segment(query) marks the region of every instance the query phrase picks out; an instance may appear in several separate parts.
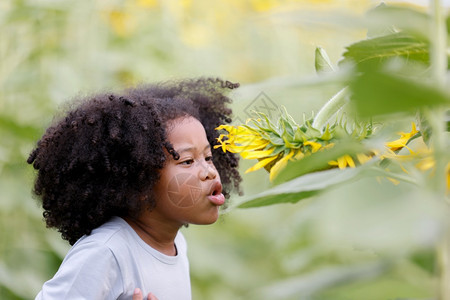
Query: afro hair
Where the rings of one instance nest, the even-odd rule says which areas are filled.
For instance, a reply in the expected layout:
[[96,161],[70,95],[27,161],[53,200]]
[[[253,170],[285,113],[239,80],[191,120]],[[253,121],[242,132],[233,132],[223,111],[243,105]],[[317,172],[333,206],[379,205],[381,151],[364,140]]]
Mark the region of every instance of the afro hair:
[[[232,101],[227,96],[227,90],[237,88],[239,84],[212,78],[199,78],[142,85],[114,94],[104,93],[78,99],[78,104],[48,128],[27,160],[37,171],[34,192],[42,202],[44,218],[48,227],[58,229],[64,239],[72,245],[83,235],[87,235],[114,216],[125,216],[137,217],[143,209],[151,209],[157,204],[151,192],[153,187],[159,178],[159,172],[164,166],[167,151],[177,160],[179,156],[167,140],[166,125],[168,121],[181,117],[192,116],[199,120],[204,127],[212,149],[219,134],[215,129],[219,124],[230,123],[232,111],[226,106]],[[213,161],[222,180],[224,196],[228,199],[232,191],[239,192],[241,178],[238,172],[238,158],[232,153],[214,150]]]

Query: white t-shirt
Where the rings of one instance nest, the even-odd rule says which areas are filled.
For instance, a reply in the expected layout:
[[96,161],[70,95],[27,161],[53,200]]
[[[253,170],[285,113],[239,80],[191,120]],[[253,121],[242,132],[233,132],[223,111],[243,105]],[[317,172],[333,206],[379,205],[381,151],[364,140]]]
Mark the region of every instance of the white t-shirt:
[[186,254],[186,242],[180,231],[174,239],[177,251],[177,256],[168,256],[152,248],[142,240],[126,221],[116,216],[112,220],[93,230],[91,234],[83,237],[77,241],[68,253],[54,277],[45,283],[35,300],[87,299],[91,300],[110,299],[124,299],[131,300],[134,291],[137,287],[141,289],[145,298],[150,291],[160,300],[191,300],[191,291],[188,260]]

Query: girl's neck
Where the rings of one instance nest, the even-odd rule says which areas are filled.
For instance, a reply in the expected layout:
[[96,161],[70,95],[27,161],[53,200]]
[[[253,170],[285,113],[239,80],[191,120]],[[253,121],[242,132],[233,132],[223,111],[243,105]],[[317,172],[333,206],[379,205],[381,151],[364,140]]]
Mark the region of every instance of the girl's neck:
[[156,250],[166,255],[173,256],[177,255],[177,250],[174,241],[179,229],[182,226],[168,226],[168,224],[163,223],[150,217],[146,214],[142,214],[138,219],[130,218],[126,217],[125,220],[133,229],[139,236],[143,241]]

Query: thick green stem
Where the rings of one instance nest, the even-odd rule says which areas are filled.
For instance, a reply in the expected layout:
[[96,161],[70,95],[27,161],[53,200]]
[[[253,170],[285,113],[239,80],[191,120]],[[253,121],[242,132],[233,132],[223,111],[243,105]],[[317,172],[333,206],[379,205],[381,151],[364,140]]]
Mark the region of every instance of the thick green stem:
[[336,113],[346,104],[348,100],[347,99],[348,89],[349,88],[345,87],[332,97],[320,110],[314,119],[312,126],[318,130],[322,130],[331,117]]
[[[432,18],[430,34],[431,42],[430,54],[431,64],[431,69],[433,81],[441,88],[445,88],[446,83],[447,61],[447,48],[446,50],[447,41],[446,22],[443,9],[439,0],[432,0],[430,3],[430,11]],[[436,194],[438,199],[446,199],[446,167],[447,163],[446,158],[445,112],[441,109],[435,109],[427,112],[427,117],[432,129],[432,145],[436,162],[435,180],[430,183],[430,187]],[[445,230],[442,240],[439,244],[437,251],[440,275],[439,295],[439,299],[446,300],[450,300],[450,230]]]

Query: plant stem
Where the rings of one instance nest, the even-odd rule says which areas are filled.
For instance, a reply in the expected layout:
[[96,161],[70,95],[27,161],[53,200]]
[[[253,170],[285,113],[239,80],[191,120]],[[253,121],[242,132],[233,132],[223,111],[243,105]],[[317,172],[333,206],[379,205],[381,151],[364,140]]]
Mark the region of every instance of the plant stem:
[[322,130],[330,118],[340,109],[347,103],[347,99],[348,89],[349,88],[345,87],[336,94],[320,109],[313,122],[312,127],[322,131]]
[[[439,0],[430,0],[431,26],[430,31],[431,45],[430,54],[432,78],[439,88],[445,88],[446,83],[447,61],[447,48],[446,50],[447,41],[446,22],[443,9]],[[432,129],[432,143],[436,164],[435,180],[430,183],[431,190],[435,191],[436,195],[438,199],[446,199],[446,164],[445,153],[446,149],[445,120],[445,111],[439,108],[427,112],[427,117]],[[450,243],[449,228],[445,229],[441,242],[437,245],[437,252],[440,276],[439,293],[439,299],[446,300],[450,300]]]

